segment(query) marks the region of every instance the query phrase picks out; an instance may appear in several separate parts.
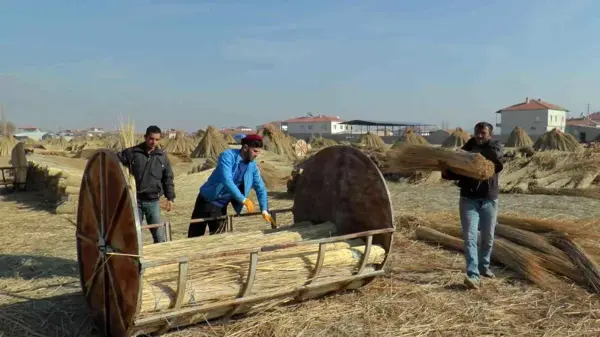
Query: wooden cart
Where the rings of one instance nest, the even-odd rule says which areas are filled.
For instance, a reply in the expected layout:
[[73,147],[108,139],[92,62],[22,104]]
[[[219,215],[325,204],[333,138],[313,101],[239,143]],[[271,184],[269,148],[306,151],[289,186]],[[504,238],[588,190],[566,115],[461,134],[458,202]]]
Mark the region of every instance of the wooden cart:
[[[334,146],[322,150],[314,156],[304,170],[296,191],[292,210],[295,223],[310,221],[314,223],[333,222],[338,230],[338,236],[302,241],[209,253],[191,251],[175,259],[161,260],[144,254],[142,249],[141,230],[150,226],[141,226],[134,195],[123,170],[114,154],[108,151],[100,150],[89,159],[82,181],[78,209],[76,238],[81,285],[95,324],[105,336],[126,337],[149,333],[160,333],[172,328],[218,319],[225,319],[248,311],[255,305],[282,298],[303,301],[333,292],[359,288],[382,274],[392,246],[392,236],[395,231],[391,201],[385,181],[374,163],[359,150],[345,146]],[[198,305],[184,303],[189,266],[195,259],[238,258],[247,256],[247,271],[239,293],[227,300]],[[261,263],[261,254],[288,250],[298,246],[316,247],[314,253],[317,257],[311,277],[298,287],[284,287],[267,295],[253,293],[257,268]],[[140,317],[140,310],[144,272],[168,263],[178,265],[173,279],[177,280],[173,303],[168,309]],[[320,272],[327,254],[325,247],[329,243],[347,240],[354,238],[364,238],[364,251],[352,275],[333,282],[312,282]],[[368,256],[376,244],[385,251],[383,261],[374,267],[366,268]],[[233,217],[228,217],[228,228],[233,231]]]

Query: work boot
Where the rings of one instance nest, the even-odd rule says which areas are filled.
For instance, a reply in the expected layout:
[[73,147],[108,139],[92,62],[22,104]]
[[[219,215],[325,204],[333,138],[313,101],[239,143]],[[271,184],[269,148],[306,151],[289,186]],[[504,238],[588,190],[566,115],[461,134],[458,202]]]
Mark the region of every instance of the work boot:
[[466,276],[464,282],[465,286],[470,289],[478,289],[480,284],[480,279],[476,277],[470,277]]
[[483,277],[493,278],[491,279],[495,278],[495,274],[488,268],[485,268],[480,270],[480,275],[485,276]]

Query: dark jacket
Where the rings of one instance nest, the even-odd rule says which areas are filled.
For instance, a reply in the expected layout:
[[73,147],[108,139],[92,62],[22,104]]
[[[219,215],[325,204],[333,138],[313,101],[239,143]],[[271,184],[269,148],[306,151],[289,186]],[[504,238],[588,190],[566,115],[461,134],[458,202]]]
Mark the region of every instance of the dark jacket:
[[145,142],[132,147],[128,148],[117,154],[122,163],[129,168],[136,181],[137,199],[141,201],[155,201],[159,199],[164,190],[164,196],[170,201],[174,201],[175,197],[174,183],[173,181],[174,177],[170,163],[166,154],[162,150],[158,149],[149,154],[146,150]]
[[503,146],[497,141],[492,140],[486,144],[478,145],[475,138],[471,138],[461,149],[473,153],[478,153],[495,164],[495,174],[489,179],[483,181],[457,174],[448,170],[441,176],[445,179],[450,180],[458,180],[458,184],[460,188],[460,196],[475,199],[496,200],[499,194],[498,175],[503,170]]

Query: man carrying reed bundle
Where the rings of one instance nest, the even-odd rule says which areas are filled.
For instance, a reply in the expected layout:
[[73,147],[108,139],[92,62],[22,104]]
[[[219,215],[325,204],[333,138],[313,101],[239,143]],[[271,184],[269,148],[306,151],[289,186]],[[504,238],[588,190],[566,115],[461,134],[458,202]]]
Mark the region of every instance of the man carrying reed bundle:
[[[449,180],[457,180],[460,187],[460,196],[459,209],[465,248],[465,254],[467,274],[465,280],[465,285],[475,289],[479,287],[481,275],[492,278],[495,276],[490,269],[490,261],[494,239],[494,231],[497,220],[499,190],[498,185],[498,174],[503,168],[503,146],[497,141],[492,140],[493,126],[486,122],[479,122],[474,129],[474,136],[463,146],[462,150],[475,153],[479,153],[495,165],[495,173],[489,180],[480,180],[460,175],[451,171],[445,163],[439,163],[443,167],[442,178]],[[478,230],[481,231],[481,248],[478,252]]]
[[[229,149],[221,153],[216,167],[206,182],[200,189],[192,214],[192,219],[217,217],[226,215],[227,207],[230,202],[238,215],[245,206],[250,213],[254,212],[254,205],[248,197],[251,187],[256,192],[263,217],[267,222],[274,223],[268,211],[267,191],[255,160],[263,146],[263,137],[255,134],[247,136],[241,140],[242,147],[238,150]],[[188,230],[188,238],[203,236],[208,224],[210,236],[225,229],[225,220],[215,220],[201,223],[190,223]]]
[[[140,221],[145,217],[148,224],[162,224],[159,201],[160,197],[163,193],[167,200],[166,211],[169,212],[172,208],[175,199],[174,176],[171,166],[166,154],[158,146],[161,135],[161,129],[157,126],[152,125],[147,128],[143,143],[125,149],[117,155],[123,164],[128,167],[135,180],[137,203]],[[164,227],[150,228],[154,243],[166,242]]]

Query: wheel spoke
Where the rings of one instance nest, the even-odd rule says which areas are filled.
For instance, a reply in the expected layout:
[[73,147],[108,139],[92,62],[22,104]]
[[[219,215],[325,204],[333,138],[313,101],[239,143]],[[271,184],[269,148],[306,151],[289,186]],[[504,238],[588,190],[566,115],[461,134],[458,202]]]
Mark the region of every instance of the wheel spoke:
[[98,243],[95,240],[84,234],[79,232],[76,233],[77,238],[82,239],[82,240],[95,246]]
[[110,240],[116,227],[115,221],[119,221],[117,220],[120,219],[122,213],[125,208],[125,205],[128,200],[128,190],[124,187],[119,199],[117,206],[114,212],[110,217],[107,223],[107,232],[104,237],[107,244],[110,244]]
[[111,326],[110,322],[111,318],[110,299],[110,288],[108,273],[108,266],[104,265],[108,263],[108,258],[103,258],[104,283],[103,292],[104,303],[105,331],[105,336],[111,336]]
[[85,193],[88,200],[88,201],[91,205],[95,220],[96,220],[96,226],[98,237],[102,237],[101,233],[101,229],[100,211],[98,208],[98,204],[93,193],[91,192],[92,188],[92,186],[89,181],[90,177],[86,174],[84,177]]
[[105,178],[106,168],[105,169],[106,162],[104,153],[101,152],[99,156],[100,156],[99,176],[98,183],[99,181],[100,203],[100,229],[101,237],[104,238],[106,229],[106,201],[105,199],[107,194],[105,182]]
[[84,285],[86,291],[85,296],[87,300],[92,292],[93,288],[96,284],[97,276],[98,275],[101,268],[102,257],[103,256],[99,255],[95,263],[92,276],[88,281],[87,279]]
[[123,311],[119,304],[124,303],[122,299],[121,289],[119,287],[115,287],[114,279],[112,275],[112,264],[109,263],[106,269],[111,289],[110,293],[113,295],[114,306],[115,306],[123,329],[126,330],[127,326],[123,319]]

